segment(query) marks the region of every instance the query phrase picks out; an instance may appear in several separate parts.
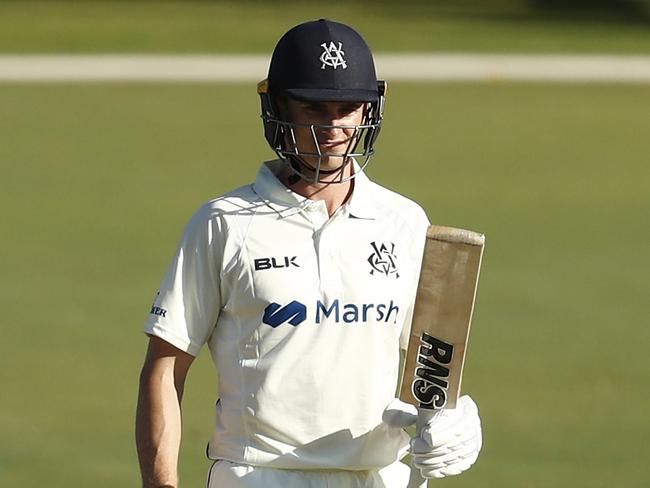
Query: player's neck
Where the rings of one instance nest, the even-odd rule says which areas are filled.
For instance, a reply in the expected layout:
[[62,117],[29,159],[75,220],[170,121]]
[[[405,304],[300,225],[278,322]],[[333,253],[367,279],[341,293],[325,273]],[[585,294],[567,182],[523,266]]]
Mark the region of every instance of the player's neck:
[[281,181],[289,188],[296,193],[306,198],[317,201],[324,201],[326,205],[329,215],[332,216],[342,205],[346,203],[351,196],[354,188],[354,178],[343,182],[337,182],[338,177],[334,178],[332,182],[321,182],[315,183],[306,181],[301,178],[296,181],[291,176],[293,174],[289,168],[281,174]]

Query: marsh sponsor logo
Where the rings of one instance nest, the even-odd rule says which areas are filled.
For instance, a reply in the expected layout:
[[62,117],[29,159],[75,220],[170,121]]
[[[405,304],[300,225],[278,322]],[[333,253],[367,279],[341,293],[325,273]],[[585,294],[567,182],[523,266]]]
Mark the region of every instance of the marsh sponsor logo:
[[299,302],[293,301],[283,307],[274,302],[270,304],[265,308],[262,322],[274,328],[286,322],[296,327],[306,319],[306,306]]
[[341,304],[337,298],[328,307],[320,301],[317,302],[316,321],[317,324],[326,318],[331,318],[337,323],[341,322],[348,323],[365,323],[369,321],[383,322],[387,322],[391,321],[396,324],[399,308],[392,300],[387,304],[382,303],[376,304],[372,303],[356,304],[351,303],[345,304]]
[[337,299],[328,304],[320,300],[316,302],[314,310],[310,312],[305,305],[295,300],[284,306],[274,302],[268,305],[264,311],[262,322],[274,328],[286,323],[296,326],[302,323],[313,314],[313,323],[320,324],[326,320],[336,323],[355,324],[362,324],[370,322],[397,323],[399,307],[392,299],[387,303],[364,303],[360,304],[348,303],[342,303]]

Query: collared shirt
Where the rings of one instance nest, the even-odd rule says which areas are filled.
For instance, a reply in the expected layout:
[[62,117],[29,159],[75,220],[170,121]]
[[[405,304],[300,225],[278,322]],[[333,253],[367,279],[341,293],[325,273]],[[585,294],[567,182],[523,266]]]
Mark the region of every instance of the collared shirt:
[[290,469],[377,469],[395,461],[409,440],[401,430],[388,427],[380,421],[383,410],[394,396],[399,372],[399,346],[406,344],[428,220],[423,210],[413,202],[370,181],[364,173],[357,173],[352,197],[330,217],[324,202],[307,199],[288,189],[276,178],[284,162],[276,161],[263,164],[255,182],[205,204],[190,220],[154,304],[145,331],[195,356],[207,342],[219,376],[219,397],[216,426],[209,448],[210,458]]

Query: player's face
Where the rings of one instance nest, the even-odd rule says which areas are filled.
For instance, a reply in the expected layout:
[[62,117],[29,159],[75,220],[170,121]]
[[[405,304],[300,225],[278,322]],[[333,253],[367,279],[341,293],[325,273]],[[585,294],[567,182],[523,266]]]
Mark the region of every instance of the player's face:
[[295,140],[286,141],[291,148],[297,147],[300,152],[315,153],[320,153],[324,156],[302,156],[303,161],[314,168],[318,165],[320,159],[320,171],[332,171],[338,169],[346,162],[343,155],[352,151],[356,145],[360,133],[353,128],[363,123],[366,110],[366,104],[361,102],[311,102],[288,99],[286,103],[286,115],[288,120],[295,124],[294,128]]

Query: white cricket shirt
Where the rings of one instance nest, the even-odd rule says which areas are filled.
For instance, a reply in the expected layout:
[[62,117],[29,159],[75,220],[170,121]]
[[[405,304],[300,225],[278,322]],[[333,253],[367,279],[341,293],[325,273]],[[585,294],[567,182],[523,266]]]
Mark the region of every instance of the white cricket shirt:
[[396,461],[409,441],[401,429],[391,429],[381,422],[382,411],[394,397],[399,370],[399,347],[406,344],[428,220],[423,210],[415,203],[370,181],[362,171],[356,176],[353,196],[330,218],[324,202],[308,200],[286,188],[276,177],[284,162],[274,161],[263,164],[255,182],[205,204],[190,220],[151,310],[145,332],[159,337],[194,356],[207,341],[218,373],[220,399],[217,404],[216,427],[208,449],[210,458],[289,469],[376,469]]

